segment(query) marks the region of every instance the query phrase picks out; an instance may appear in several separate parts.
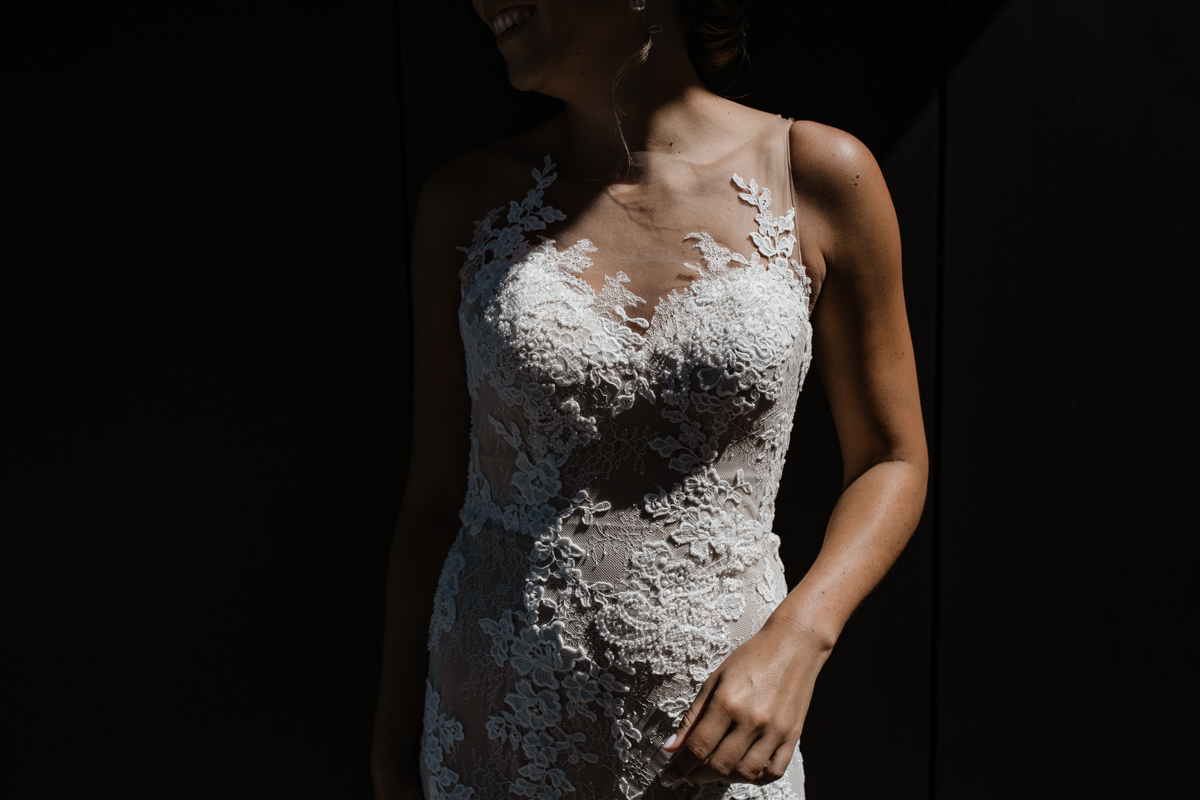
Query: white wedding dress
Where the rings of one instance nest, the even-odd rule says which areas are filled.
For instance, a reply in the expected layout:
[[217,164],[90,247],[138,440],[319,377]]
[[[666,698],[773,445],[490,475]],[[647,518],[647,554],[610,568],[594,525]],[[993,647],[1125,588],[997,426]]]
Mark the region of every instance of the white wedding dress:
[[637,154],[644,178],[631,190],[592,187],[575,220],[559,210],[556,168],[549,157],[532,174],[528,194],[479,221],[463,267],[460,318],[473,411],[468,493],[461,514],[463,525],[443,565],[429,631],[430,654],[420,769],[429,800],[684,798],[760,798],[796,800],[802,766],[796,752],[788,776],[770,785],[722,784],[660,786],[658,776],[669,757],[661,749],[708,674],[759,628],[787,591],[771,520],[795,407],[811,359],[810,285],[795,249],[793,206],[776,215],[772,199],[792,200],[787,120],[771,118],[736,152],[705,165],[670,154]]

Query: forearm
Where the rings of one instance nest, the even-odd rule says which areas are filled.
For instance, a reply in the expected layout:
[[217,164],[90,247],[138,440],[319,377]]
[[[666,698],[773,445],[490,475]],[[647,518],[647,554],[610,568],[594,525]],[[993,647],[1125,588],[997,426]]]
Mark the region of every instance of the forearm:
[[772,614],[771,623],[789,625],[827,651],[832,649],[851,614],[891,567],[910,538],[919,520],[925,499],[927,470],[923,461],[894,460],[877,463],[857,477],[845,490],[834,507],[819,555],[804,577]]
[[457,514],[448,506],[415,504],[405,501],[398,519],[389,559],[383,644],[383,654],[376,714],[372,765],[378,781],[384,774],[416,775],[423,710],[425,678],[428,666],[426,635],[441,566],[458,526]]

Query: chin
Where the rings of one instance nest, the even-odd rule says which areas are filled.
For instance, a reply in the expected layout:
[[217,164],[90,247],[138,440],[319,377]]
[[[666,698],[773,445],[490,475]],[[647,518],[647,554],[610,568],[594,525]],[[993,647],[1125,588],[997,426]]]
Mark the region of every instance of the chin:
[[524,92],[535,91],[537,82],[531,79],[531,77],[526,73],[510,69],[508,72],[508,79],[513,88],[519,91]]
[[533,65],[520,61],[508,62],[507,74],[510,84],[519,91],[525,92],[541,90],[545,82],[543,79],[542,70],[533,68]]

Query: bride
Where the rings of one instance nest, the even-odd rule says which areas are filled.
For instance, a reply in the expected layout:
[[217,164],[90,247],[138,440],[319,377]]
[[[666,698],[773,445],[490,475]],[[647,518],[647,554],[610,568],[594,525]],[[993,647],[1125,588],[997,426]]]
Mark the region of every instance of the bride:
[[[853,136],[816,123],[781,119],[719,97],[706,83],[743,56],[743,3],[738,0],[474,0],[475,11],[494,33],[513,87],[560,98],[566,109],[542,127],[463,155],[435,172],[422,189],[416,215],[412,260],[414,363],[413,448],[389,568],[384,657],[371,762],[379,800],[430,798],[794,798],[801,771],[797,746],[816,679],[850,614],[893,564],[918,522],[925,496],[927,456],[901,280],[899,233],[888,191],[873,156]],[[811,361],[827,392],[843,457],[844,486],[815,562],[788,593],[771,523],[796,400]]]

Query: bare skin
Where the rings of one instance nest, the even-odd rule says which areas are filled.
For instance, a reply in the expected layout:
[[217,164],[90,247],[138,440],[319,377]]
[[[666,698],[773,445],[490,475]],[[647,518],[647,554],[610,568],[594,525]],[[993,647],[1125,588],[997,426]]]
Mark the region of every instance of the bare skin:
[[[618,95],[625,141],[632,151],[724,153],[742,141],[747,127],[761,125],[766,115],[711,94],[703,87],[687,58],[681,27],[666,2],[652,3],[639,21],[624,0],[533,0],[534,16],[498,41],[514,86],[558,97],[567,104],[564,114],[519,139],[497,166],[494,149],[466,154],[438,171],[423,188],[413,231],[414,431],[410,471],[397,524],[388,593],[385,650],[372,759],[376,796],[382,800],[415,800],[423,796],[416,768],[427,653],[404,620],[429,619],[438,570],[413,571],[410,564],[441,564],[459,527],[457,512],[465,494],[469,409],[462,342],[457,328],[459,246],[470,241],[473,221],[527,189],[530,161],[518,154],[555,152],[562,185],[590,185],[637,195],[638,175],[627,168],[625,147],[614,125],[612,83],[619,68],[644,42],[643,24],[661,27],[646,63],[621,82]],[[894,563],[920,518],[927,481],[927,455],[901,280],[901,251],[894,210],[880,170],[868,150],[851,135],[816,123],[796,122],[790,136],[799,243],[814,290],[814,362],[830,400],[844,463],[844,490],[831,516],[820,553],[810,569],[757,634],[738,647],[705,682],[666,751],[673,753],[663,782],[771,782],[783,775],[802,730],[816,679],[850,615]],[[511,0],[473,0],[484,23],[515,7]]]

